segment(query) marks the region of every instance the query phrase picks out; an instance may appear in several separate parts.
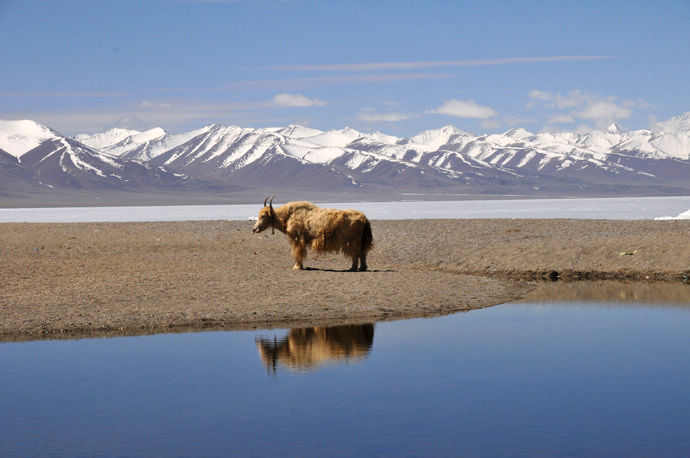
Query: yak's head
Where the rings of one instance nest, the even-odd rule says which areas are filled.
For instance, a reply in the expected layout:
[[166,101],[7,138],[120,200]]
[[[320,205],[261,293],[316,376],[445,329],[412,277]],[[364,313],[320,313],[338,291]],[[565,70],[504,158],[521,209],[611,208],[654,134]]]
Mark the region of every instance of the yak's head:
[[263,231],[269,227],[274,228],[274,223],[276,219],[276,215],[272,205],[273,195],[270,199],[266,198],[264,201],[264,206],[259,212],[257,221],[252,230],[253,233],[259,233]]

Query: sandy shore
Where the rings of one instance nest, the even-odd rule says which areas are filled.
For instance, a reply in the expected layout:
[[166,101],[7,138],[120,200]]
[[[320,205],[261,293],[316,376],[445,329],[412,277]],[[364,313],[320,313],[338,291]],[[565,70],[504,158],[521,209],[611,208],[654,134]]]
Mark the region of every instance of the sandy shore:
[[370,255],[370,272],[360,273],[343,272],[350,262],[341,256],[309,257],[305,265],[314,269],[294,273],[284,234],[250,234],[250,222],[211,221],[207,222],[84,224],[0,224],[0,340],[11,340],[102,335],[124,335],[206,328],[240,329],[353,323],[444,314],[518,300],[537,288],[535,279],[615,279],[682,282],[690,273],[690,221],[482,220],[373,221],[375,248]]

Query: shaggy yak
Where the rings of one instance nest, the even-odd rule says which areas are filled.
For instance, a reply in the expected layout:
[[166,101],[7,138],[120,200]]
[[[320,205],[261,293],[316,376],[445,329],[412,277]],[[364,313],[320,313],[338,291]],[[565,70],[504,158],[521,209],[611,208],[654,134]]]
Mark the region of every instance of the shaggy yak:
[[268,198],[264,202],[264,206],[259,212],[257,221],[253,228],[252,232],[259,233],[268,228],[277,229],[288,236],[295,262],[293,269],[300,270],[304,268],[303,261],[306,256],[307,248],[320,252],[340,252],[352,258],[352,263],[350,271],[357,271],[359,262],[359,271],[367,271],[366,255],[373,245],[373,240],[370,223],[364,214],[355,210],[340,210],[320,208],[312,203],[303,201],[286,203],[275,210],[272,205],[272,200],[266,205]]

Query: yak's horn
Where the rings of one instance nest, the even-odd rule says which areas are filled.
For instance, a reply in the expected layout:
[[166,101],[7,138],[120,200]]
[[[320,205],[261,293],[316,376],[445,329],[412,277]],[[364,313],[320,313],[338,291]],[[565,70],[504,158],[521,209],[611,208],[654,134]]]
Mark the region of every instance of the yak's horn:
[[276,195],[272,195],[269,201],[270,215],[271,213],[272,222],[271,226],[272,232],[272,234],[274,234],[275,224],[275,212],[272,206],[272,202],[275,196]]
[[265,207],[268,200],[268,197],[266,197],[264,201],[263,206]]

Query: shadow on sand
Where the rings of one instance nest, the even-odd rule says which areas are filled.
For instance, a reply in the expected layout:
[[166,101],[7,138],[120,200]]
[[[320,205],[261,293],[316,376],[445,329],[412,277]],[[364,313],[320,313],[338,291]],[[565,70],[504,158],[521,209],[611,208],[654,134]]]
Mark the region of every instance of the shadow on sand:
[[[309,271],[334,272],[345,273],[358,273],[361,271],[355,271],[348,269],[337,269],[327,268],[307,267],[302,270]],[[368,269],[364,272],[372,273],[389,272],[397,272],[396,270],[390,269]]]

